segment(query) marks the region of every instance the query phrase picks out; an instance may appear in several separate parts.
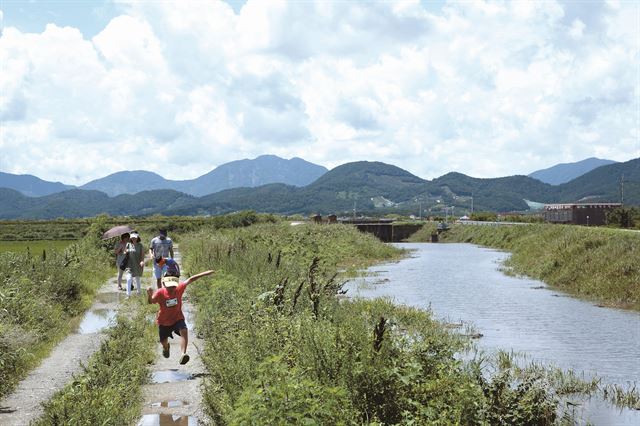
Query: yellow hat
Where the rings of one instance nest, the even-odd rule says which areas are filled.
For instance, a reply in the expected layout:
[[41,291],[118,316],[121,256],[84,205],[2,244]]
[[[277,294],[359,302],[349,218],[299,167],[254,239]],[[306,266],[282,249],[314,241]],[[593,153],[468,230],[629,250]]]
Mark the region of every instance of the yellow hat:
[[179,282],[179,278],[177,277],[170,276],[166,276],[162,278],[162,281],[165,287],[174,287],[178,286]]

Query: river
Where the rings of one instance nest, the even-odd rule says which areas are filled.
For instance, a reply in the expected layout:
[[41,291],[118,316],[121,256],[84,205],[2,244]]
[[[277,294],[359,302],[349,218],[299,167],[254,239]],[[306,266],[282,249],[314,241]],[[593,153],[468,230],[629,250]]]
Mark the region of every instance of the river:
[[[369,268],[369,276],[349,282],[345,287],[351,296],[370,298],[388,297],[401,304],[430,309],[436,317],[450,323],[470,323],[483,337],[477,340],[478,347],[487,351],[512,350],[523,354],[529,359],[584,373],[588,378],[595,374],[605,382],[623,385],[640,384],[640,313],[599,307],[550,289],[540,281],[506,275],[500,269],[508,253],[467,244],[439,244],[399,243],[394,246],[412,250],[410,256],[398,262],[379,265]],[[584,421],[588,420],[597,425],[640,425],[640,410],[618,410],[595,400],[584,403],[576,414]]]

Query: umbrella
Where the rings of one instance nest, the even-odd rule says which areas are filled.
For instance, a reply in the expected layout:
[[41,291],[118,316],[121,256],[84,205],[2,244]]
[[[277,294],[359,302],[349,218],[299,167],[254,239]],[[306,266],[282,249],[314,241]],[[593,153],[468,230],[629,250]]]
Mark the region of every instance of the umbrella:
[[133,230],[134,229],[127,225],[120,225],[112,228],[103,233],[102,238],[103,239],[107,239],[119,236],[123,234],[132,232]]

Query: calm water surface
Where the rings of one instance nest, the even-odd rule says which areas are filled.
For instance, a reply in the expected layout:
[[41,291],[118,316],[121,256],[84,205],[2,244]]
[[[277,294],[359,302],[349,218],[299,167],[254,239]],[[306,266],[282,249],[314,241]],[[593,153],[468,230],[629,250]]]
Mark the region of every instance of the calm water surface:
[[[508,257],[507,253],[468,244],[406,244],[396,246],[413,250],[411,256],[396,263],[379,265],[369,269],[374,275],[347,283],[349,294],[362,297],[389,297],[399,303],[432,310],[435,316],[448,322],[463,322],[472,324],[483,337],[476,342],[480,348],[491,351],[498,349],[511,350],[525,354],[528,358],[590,375],[597,374],[604,382],[621,384],[640,383],[640,313],[598,307],[591,303],[578,300],[548,289],[539,281],[508,276],[500,271],[500,265]],[[591,403],[597,412],[589,412],[590,420],[597,424],[627,424],[640,425],[640,411],[626,410],[616,416],[601,404]]]

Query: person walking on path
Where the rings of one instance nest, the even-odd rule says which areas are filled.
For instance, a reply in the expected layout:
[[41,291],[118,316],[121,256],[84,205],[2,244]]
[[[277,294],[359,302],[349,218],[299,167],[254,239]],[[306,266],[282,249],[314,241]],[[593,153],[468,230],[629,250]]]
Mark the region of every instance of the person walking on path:
[[122,280],[124,272],[124,269],[120,267],[126,253],[126,247],[129,241],[130,237],[130,233],[126,233],[120,236],[120,240],[116,243],[115,247],[116,261],[116,266],[118,271],[117,282],[118,290],[125,290],[122,286]]
[[167,237],[167,229],[159,229],[159,235],[153,238],[150,243],[149,252],[151,259],[153,259],[153,273],[156,280],[156,284],[158,289],[162,288],[161,282],[164,271],[165,273],[165,268],[157,263],[156,259],[161,258],[174,258],[173,243],[171,238]]
[[132,233],[130,236],[130,241],[126,247],[126,252],[129,256],[126,272],[126,280],[127,278],[126,286],[127,296],[130,296],[132,289],[134,279],[137,285],[137,294],[140,294],[141,290],[141,280],[143,273],[145,254],[144,248],[140,241],[140,236],[136,233]]
[[147,290],[147,300],[150,305],[156,303],[160,305],[160,309],[157,316],[157,323],[159,327],[159,339],[163,349],[162,353],[165,358],[169,358],[170,354],[170,347],[168,339],[174,333],[181,336],[181,349],[182,353],[179,362],[182,365],[186,364],[190,358],[187,353],[188,339],[188,331],[182,309],[182,300],[183,294],[188,285],[201,278],[214,273],[212,269],[192,276],[183,282],[179,282],[179,278],[168,276],[162,277],[163,288],[158,289],[154,292],[150,286]]

